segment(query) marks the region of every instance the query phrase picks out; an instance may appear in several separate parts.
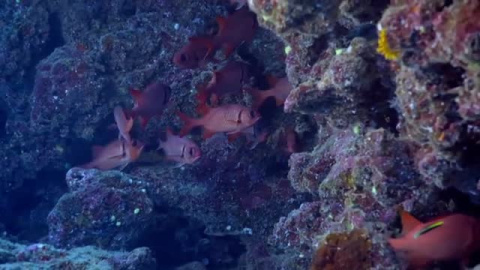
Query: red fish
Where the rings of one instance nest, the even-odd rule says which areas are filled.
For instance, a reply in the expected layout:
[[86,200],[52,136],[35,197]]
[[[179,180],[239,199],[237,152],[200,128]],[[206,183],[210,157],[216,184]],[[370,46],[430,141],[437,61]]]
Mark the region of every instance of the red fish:
[[200,67],[205,65],[208,61],[212,60],[212,53],[214,49],[214,40],[210,37],[189,37],[189,43],[179,50],[174,56],[173,61],[175,65],[181,68],[188,69],[192,69]]
[[195,142],[187,138],[174,135],[170,129],[167,129],[166,134],[166,138],[164,141],[160,141],[158,149],[163,149],[164,152],[167,159],[177,162],[181,164],[191,164],[198,160],[201,156],[201,152],[200,149]]
[[93,146],[93,155],[94,159],[90,162],[79,167],[86,168],[86,169],[95,168],[101,170],[109,170],[117,168],[121,170],[131,163],[138,159],[143,149],[144,145],[141,143],[133,141],[130,143],[123,140],[118,139],[105,146]]
[[261,106],[266,99],[270,97],[275,97],[276,105],[279,106],[283,105],[286,99],[290,93],[292,89],[292,87],[287,78],[282,78],[278,79],[273,77],[269,77],[269,81],[271,88],[263,91],[255,89],[249,89],[248,91],[252,96],[254,100],[253,107],[257,109]]
[[258,27],[258,24],[255,13],[249,11],[248,7],[244,6],[236,11],[228,17],[217,17],[217,21],[219,28],[218,33],[213,37],[214,46],[208,53],[214,55],[214,50],[221,48],[225,49],[224,50],[225,57],[228,58],[238,46],[245,42],[250,42],[253,38]]
[[467,262],[470,255],[480,248],[480,221],[472,217],[461,214],[455,214],[440,218],[424,223],[420,222],[408,213],[403,211],[401,215],[403,231],[401,238],[387,240],[397,253],[403,254],[413,267],[425,267],[436,261],[462,260],[463,263]]
[[219,107],[211,108],[207,107],[203,110],[206,114],[202,117],[197,119],[193,119],[180,112],[178,114],[181,119],[185,124],[180,132],[180,136],[183,136],[190,132],[191,129],[200,126],[204,128],[203,136],[205,139],[210,137],[219,132],[226,132],[229,134],[237,133],[246,128],[251,126],[261,118],[256,111],[240,105],[231,104],[229,105],[224,105]]
[[200,104],[209,101],[213,104],[218,104],[218,99],[228,94],[238,93],[242,91],[244,85],[249,78],[248,69],[248,65],[240,62],[230,62],[220,70],[214,73],[213,77],[209,82],[207,86],[199,88],[198,96]]
[[129,133],[132,128],[133,124],[133,118],[127,118],[124,111],[121,107],[117,106],[114,109],[114,117],[116,124],[117,127],[119,131],[119,138],[123,138],[126,142],[130,143],[131,142],[131,138]]
[[131,89],[130,92],[134,99],[135,103],[133,108],[130,113],[130,116],[140,118],[142,127],[145,128],[149,120],[154,116],[161,116],[163,112],[169,101],[171,94],[171,89],[169,86],[159,83],[151,83],[143,92],[135,89]]

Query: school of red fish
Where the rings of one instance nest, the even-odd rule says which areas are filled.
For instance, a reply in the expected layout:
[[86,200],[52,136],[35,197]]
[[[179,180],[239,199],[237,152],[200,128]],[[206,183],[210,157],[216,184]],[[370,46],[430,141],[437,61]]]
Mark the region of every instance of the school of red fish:
[[[264,90],[254,89],[246,87],[253,75],[248,63],[228,59],[239,46],[252,40],[258,27],[256,16],[244,3],[238,2],[238,8],[229,17],[217,17],[218,31],[215,35],[191,37],[186,45],[178,50],[173,57],[173,62],[179,69],[193,69],[203,67],[210,62],[217,63],[226,62],[220,70],[215,71],[211,79],[203,84],[197,86],[197,98],[198,102],[197,111],[200,117],[194,118],[188,116],[182,112],[176,112],[180,119],[185,124],[177,136],[167,127],[164,140],[159,141],[157,150],[162,150],[166,159],[177,163],[181,165],[194,163],[201,158],[200,147],[192,140],[185,136],[193,129],[197,127],[202,128],[204,140],[219,132],[227,135],[230,142],[244,135],[248,142],[252,143],[251,150],[259,143],[266,141],[268,134],[265,130],[259,132],[254,126],[261,117],[258,111],[264,101],[271,97],[275,99],[276,106],[281,106],[284,102],[292,88],[287,78],[275,78],[271,76],[266,77],[271,89]],[[171,92],[170,87],[158,82],[153,82],[142,91],[138,89],[131,89],[130,93],[134,101],[133,109],[124,109],[119,106],[115,107],[113,113],[116,126],[119,132],[118,139],[105,146],[95,146],[93,151],[93,160],[81,167],[88,168],[96,168],[101,170],[122,169],[139,158],[145,144],[131,138],[130,132],[133,128],[135,119],[139,119],[141,127],[145,128],[152,117],[161,117],[170,100]],[[253,97],[253,104],[251,108],[241,104],[225,104],[219,105],[224,97],[231,95],[240,95],[247,92]],[[285,151],[291,153],[297,151],[295,130],[288,128],[284,133]],[[219,50],[222,50],[224,59],[220,60],[215,58]]]
[[[230,17],[217,17],[218,33],[212,36],[191,37],[186,45],[174,55],[173,62],[178,68],[191,69],[203,67],[210,62],[228,61],[223,67],[214,73],[209,81],[197,87],[198,113],[201,117],[193,118],[182,112],[176,113],[184,124],[177,136],[167,127],[165,139],[159,141],[157,150],[162,150],[166,159],[181,165],[194,163],[200,159],[202,154],[199,146],[192,140],[185,136],[194,128],[199,127],[203,128],[203,138],[207,139],[218,133],[225,133],[230,142],[243,135],[252,143],[251,150],[259,143],[264,142],[268,136],[267,131],[257,132],[254,126],[260,119],[259,109],[267,98],[273,98],[277,107],[283,105],[292,88],[287,78],[267,77],[270,87],[267,91],[245,87],[252,75],[247,63],[228,60],[239,46],[252,40],[258,27],[256,15],[248,9],[244,1],[232,1],[240,6]],[[461,214],[455,214],[435,219],[426,223],[422,223],[406,212],[401,212],[403,231],[401,237],[396,239],[391,238],[387,241],[397,253],[408,260],[412,268],[421,269],[437,261],[459,260],[465,266],[470,256],[480,249],[480,220]],[[115,122],[119,132],[119,137],[105,146],[93,146],[93,160],[80,167],[104,170],[117,169],[121,170],[138,159],[141,154],[145,144],[131,137],[130,132],[134,124],[134,120],[138,118],[143,129],[152,117],[160,117],[170,99],[171,91],[169,86],[154,81],[143,91],[131,88],[130,93],[134,100],[134,107],[129,110],[116,106],[113,112]],[[250,94],[254,100],[251,108],[238,104],[229,104],[219,105],[225,96],[242,94],[244,92]],[[288,127],[283,130],[284,150],[289,153],[298,152],[297,135],[293,128]],[[225,59],[219,60],[215,58],[221,48]]]

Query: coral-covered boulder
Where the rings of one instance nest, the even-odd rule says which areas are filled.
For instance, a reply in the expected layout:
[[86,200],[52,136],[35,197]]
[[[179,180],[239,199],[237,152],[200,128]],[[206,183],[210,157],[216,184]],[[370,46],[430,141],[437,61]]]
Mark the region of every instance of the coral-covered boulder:
[[288,252],[294,251],[309,254],[324,243],[332,233],[347,234],[356,229],[366,230],[369,241],[367,253],[370,261],[378,267],[390,267],[392,263],[392,256],[376,256],[388,246],[382,233],[396,218],[396,207],[402,206],[408,209],[415,203],[425,203],[430,193],[430,189],[424,186],[415,170],[409,145],[397,139],[388,131],[381,129],[362,132],[360,128],[355,130],[334,130],[326,141],[309,153],[299,153],[291,156],[289,178],[294,188],[300,191],[310,192],[319,196],[317,201],[302,204],[300,208],[291,212],[287,217],[282,217],[275,226],[271,239],[276,246]]
[[73,247],[87,245],[92,245],[112,249],[119,249],[131,247],[149,230],[153,220],[153,203],[146,194],[145,185],[140,181],[134,180],[119,172],[113,171],[101,174],[95,170],[85,170],[74,168],[69,171],[67,178],[67,182],[71,191],[63,196],[48,216],[49,234],[49,241],[56,246],[67,247]]

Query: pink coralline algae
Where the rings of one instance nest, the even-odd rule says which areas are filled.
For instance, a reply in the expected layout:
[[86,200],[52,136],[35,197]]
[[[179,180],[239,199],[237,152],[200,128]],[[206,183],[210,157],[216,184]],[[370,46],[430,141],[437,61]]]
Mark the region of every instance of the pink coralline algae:
[[[479,90],[480,86],[478,63],[478,44],[480,29],[480,23],[477,18],[480,14],[480,3],[476,1],[455,1],[449,5],[443,1],[399,1],[385,12],[380,24],[389,34],[390,41],[402,52],[402,57],[396,77],[398,107],[402,116],[399,130],[403,136],[418,145],[417,168],[426,180],[442,188],[452,186],[465,192],[475,194],[474,189],[479,175],[474,168],[478,160],[473,153],[478,151],[480,108]],[[458,167],[465,171],[470,171],[470,176],[457,174]]]

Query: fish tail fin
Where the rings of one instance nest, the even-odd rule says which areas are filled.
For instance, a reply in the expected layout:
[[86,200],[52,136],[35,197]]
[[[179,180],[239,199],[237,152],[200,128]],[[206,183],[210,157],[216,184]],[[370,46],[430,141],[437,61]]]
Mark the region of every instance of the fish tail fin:
[[209,95],[210,97],[209,92],[206,87],[205,85],[200,85],[198,88],[197,96],[198,104],[197,109],[196,107],[197,112],[201,115],[208,113],[209,109],[210,109],[207,104],[208,103]]
[[227,43],[229,44],[224,45],[224,54],[225,58],[229,58],[231,55],[235,50],[235,46],[233,44]]
[[185,114],[181,112],[177,112],[178,117],[179,117],[184,124],[184,125],[180,131],[179,134],[179,136],[183,137],[184,136],[190,132],[193,128],[199,125],[196,119],[191,118]]
[[264,95],[263,91],[261,91],[257,89],[252,88],[248,88],[247,91],[252,97],[253,98],[253,102],[252,106],[254,109],[258,109],[263,103],[265,100],[267,96]]

